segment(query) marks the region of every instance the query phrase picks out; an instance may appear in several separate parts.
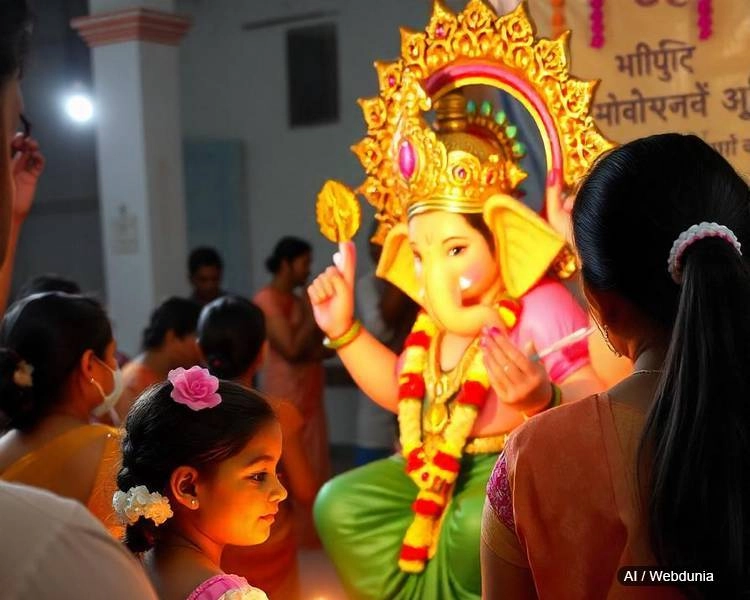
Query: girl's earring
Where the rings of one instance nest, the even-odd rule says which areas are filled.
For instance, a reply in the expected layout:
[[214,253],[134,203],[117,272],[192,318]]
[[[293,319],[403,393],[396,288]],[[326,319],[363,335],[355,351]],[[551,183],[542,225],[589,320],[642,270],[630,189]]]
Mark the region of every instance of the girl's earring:
[[197,508],[198,504],[198,502],[196,498],[192,498],[190,501],[190,503],[191,507],[196,508]]

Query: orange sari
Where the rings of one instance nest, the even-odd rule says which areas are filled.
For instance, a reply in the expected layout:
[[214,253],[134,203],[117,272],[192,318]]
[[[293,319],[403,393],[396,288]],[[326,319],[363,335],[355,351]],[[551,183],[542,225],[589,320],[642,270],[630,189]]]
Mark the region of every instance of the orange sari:
[[530,569],[539,598],[587,600],[638,598],[683,598],[679,591],[670,587],[625,587],[617,579],[618,570],[625,566],[652,566],[656,564],[650,548],[647,525],[638,500],[636,480],[636,454],[646,416],[629,406],[611,401],[606,393],[548,411],[530,420],[512,434],[488,484],[488,500],[483,519],[482,537],[486,545],[508,564]]
[[[326,414],[323,400],[324,386],[324,369],[321,360],[290,363],[279,353],[271,347],[260,373],[261,381],[260,389],[270,396],[287,400],[293,404],[302,415],[304,423],[300,432],[308,454],[317,481],[327,481],[331,475],[331,469]],[[286,320],[292,328],[298,327],[303,316],[302,300],[294,294],[281,292],[268,286],[258,292],[253,300],[262,310],[267,319],[280,316]],[[310,507],[301,507],[295,510],[296,528],[302,544],[307,547],[319,546]]]
[[[23,456],[0,473],[0,479],[45,489],[64,497],[70,497],[83,503],[95,517],[99,519],[113,536],[120,538],[124,532],[122,524],[117,520],[112,507],[112,497],[117,488],[116,477],[120,464],[120,433],[117,429],[99,424],[80,425],[56,437],[37,449]],[[83,498],[75,496],[68,487],[68,475],[74,476],[71,472],[71,457],[85,450],[88,445],[101,444],[104,437],[103,450],[92,487],[88,496]]]

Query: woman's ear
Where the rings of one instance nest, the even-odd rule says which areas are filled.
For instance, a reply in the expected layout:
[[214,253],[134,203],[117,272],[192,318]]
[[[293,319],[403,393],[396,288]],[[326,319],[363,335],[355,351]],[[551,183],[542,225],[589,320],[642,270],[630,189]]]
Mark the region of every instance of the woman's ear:
[[171,495],[177,503],[190,510],[196,510],[199,506],[197,491],[198,472],[194,467],[186,466],[180,466],[173,471],[169,482]]
[[94,377],[94,367],[96,356],[92,349],[87,349],[81,356],[79,363],[79,367],[82,378],[87,382],[90,382]]

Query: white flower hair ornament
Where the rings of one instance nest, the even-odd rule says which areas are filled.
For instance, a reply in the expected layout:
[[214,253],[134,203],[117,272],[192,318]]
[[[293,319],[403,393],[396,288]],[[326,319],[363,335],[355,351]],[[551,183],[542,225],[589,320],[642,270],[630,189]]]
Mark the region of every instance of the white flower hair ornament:
[[741,245],[736,236],[730,229],[714,222],[703,222],[699,224],[693,225],[686,230],[682,232],[674,242],[669,255],[668,262],[668,270],[674,282],[680,284],[682,280],[682,267],[681,260],[684,253],[692,244],[699,240],[711,237],[719,238],[725,241],[734,247],[737,252],[742,256]]
[[173,516],[168,498],[157,492],[150,492],[146,486],[140,485],[130,488],[127,492],[117,491],[113,497],[113,507],[120,520],[126,524],[131,525],[137,522],[141,517],[152,520],[157,527]]
[[13,381],[18,387],[25,388],[29,388],[33,386],[33,377],[32,377],[34,369],[32,365],[23,360],[20,360],[15,369],[13,375]]

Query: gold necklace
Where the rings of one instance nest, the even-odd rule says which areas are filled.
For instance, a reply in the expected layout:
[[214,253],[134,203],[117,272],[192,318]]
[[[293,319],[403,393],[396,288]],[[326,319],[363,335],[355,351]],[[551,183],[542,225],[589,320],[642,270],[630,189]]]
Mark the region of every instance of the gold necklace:
[[478,337],[472,341],[463,354],[458,364],[447,372],[443,372],[440,366],[440,354],[439,350],[443,337],[443,333],[437,333],[432,339],[428,348],[427,365],[425,372],[426,395],[429,400],[426,417],[425,428],[429,433],[440,434],[447,425],[449,420],[448,402],[458,391],[464,381],[466,372],[478,351]]

